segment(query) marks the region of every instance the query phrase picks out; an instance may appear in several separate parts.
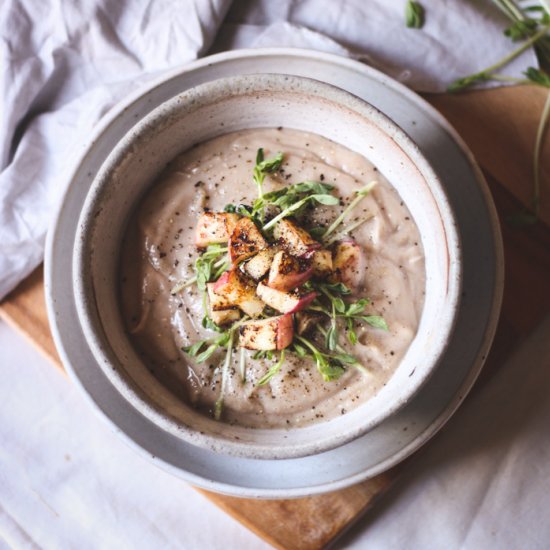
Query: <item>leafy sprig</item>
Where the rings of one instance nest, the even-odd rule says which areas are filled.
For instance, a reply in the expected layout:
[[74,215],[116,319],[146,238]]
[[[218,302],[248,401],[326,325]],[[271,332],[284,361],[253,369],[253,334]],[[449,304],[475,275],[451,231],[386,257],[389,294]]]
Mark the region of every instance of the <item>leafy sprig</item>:
[[423,6],[419,3],[415,1],[411,0],[407,0],[405,7],[405,22],[407,27],[412,28],[422,28],[424,24],[424,19],[425,15]]
[[283,349],[280,354],[279,360],[273,365],[261,379],[257,382],[257,386],[261,386],[265,385],[272,379],[274,375],[278,373],[282,366],[284,362],[285,356],[285,350]]
[[326,346],[329,350],[334,351],[338,344],[338,329],[337,320],[342,319],[346,324],[348,340],[353,346],[358,341],[355,329],[355,322],[362,321],[375,328],[388,331],[389,327],[383,317],[376,315],[365,315],[365,309],[371,302],[367,299],[363,298],[353,302],[345,302],[342,296],[350,294],[350,290],[343,284],[314,283],[313,287],[325,296],[328,300],[330,304],[329,309],[318,300],[308,307],[308,311],[322,313],[330,318],[330,326],[325,337]]
[[228,248],[226,245],[214,244],[208,246],[198,257],[195,261],[193,268],[195,275],[186,280],[178,282],[171,290],[171,294],[175,295],[185,288],[194,284],[196,284],[199,290],[204,293],[206,290],[206,284],[218,278],[229,267],[230,263],[227,256]]
[[223,403],[228,376],[233,354],[235,334],[240,325],[249,318],[245,315],[240,321],[232,325],[229,329],[223,330],[215,325],[217,330],[222,332],[219,336],[209,339],[203,339],[190,346],[184,347],[181,349],[190,356],[195,358],[198,363],[203,363],[210,359],[215,352],[220,349],[227,349],[221,371],[221,375],[220,392],[215,404],[214,416],[216,420],[220,419],[223,407]]
[[355,197],[338,217],[334,221],[326,230],[323,235],[323,240],[327,241],[327,239],[344,220],[349,214],[372,190],[377,184],[377,181],[372,181],[361,189],[355,192]]
[[266,174],[276,172],[280,167],[283,160],[283,153],[279,152],[276,156],[270,159],[264,159],[264,151],[262,147],[257,150],[256,163],[253,172],[253,179],[258,189],[259,197],[263,197],[263,184]]
[[292,348],[295,353],[300,357],[304,358],[309,356],[314,360],[317,369],[325,382],[336,380],[342,376],[348,366],[357,364],[357,360],[351,355],[344,353],[340,353],[330,354],[320,350],[312,341],[302,336],[297,336],[296,339],[299,342],[294,342]]
[[312,194],[296,202],[285,209],[266,224],[263,227],[264,231],[267,231],[274,227],[279,221],[294,214],[308,203],[312,202],[316,202],[323,205],[332,206],[339,204],[338,198],[332,195],[326,194]]
[[[550,70],[550,5],[547,0],[541,1],[541,6],[521,6],[513,0],[493,0],[494,4],[510,19],[511,25],[503,31],[512,41],[524,40],[523,44],[501,60],[480,72],[456,80],[448,86],[448,92],[458,92],[482,82],[492,80],[513,82],[521,84],[532,83],[546,88],[550,88],[550,77],[547,71]],[[550,114],[550,90],[548,95],[539,120],[533,155],[533,191],[530,209],[524,209],[507,220],[516,225],[534,224],[538,219],[540,207],[540,154],[544,133]],[[525,73],[526,79],[521,79],[504,76],[496,72],[533,45],[542,69],[529,67]]]

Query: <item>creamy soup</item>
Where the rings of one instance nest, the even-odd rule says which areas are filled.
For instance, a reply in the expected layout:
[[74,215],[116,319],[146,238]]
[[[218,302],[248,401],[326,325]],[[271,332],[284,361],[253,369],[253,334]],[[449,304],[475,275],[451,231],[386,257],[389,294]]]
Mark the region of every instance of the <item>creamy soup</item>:
[[195,284],[172,293],[180,282],[194,277],[193,265],[198,253],[195,243],[196,222],[204,211],[222,211],[227,204],[251,204],[259,194],[251,177],[258,148],[264,148],[266,158],[282,151],[284,157],[280,170],[265,177],[265,191],[275,190],[293,183],[312,180],[333,184],[335,195],[341,199],[339,206],[316,206],[307,212],[308,224],[321,227],[330,224],[353,198],[355,192],[374,180],[378,184],[350,213],[347,221],[366,220],[349,234],[361,247],[364,260],[355,295],[371,300],[365,312],[383,317],[389,329],[385,331],[360,322],[356,325],[357,343],[351,345],[342,329],[338,344],[359,360],[365,370],[349,367],[338,380],[324,382],[312,360],[287,353],[282,367],[266,385],[256,384],[277,360],[279,352],[272,358],[253,359],[253,351],[245,351],[246,381],[239,374],[240,352],[233,355],[224,390],[222,420],[250,427],[292,427],[329,419],[347,412],[368,400],[385,385],[399,364],[416,333],[424,301],[425,271],[423,252],[417,227],[399,195],[370,162],[360,155],[317,135],[281,128],[235,132],[196,146],[173,161],[143,199],[128,226],[121,258],[121,308],[130,339],[150,371],[163,385],[189,405],[211,416],[221,387],[221,368],[226,352],[222,348],[202,364],[182,351],[184,347],[217,334],[200,325],[204,314],[202,297]]

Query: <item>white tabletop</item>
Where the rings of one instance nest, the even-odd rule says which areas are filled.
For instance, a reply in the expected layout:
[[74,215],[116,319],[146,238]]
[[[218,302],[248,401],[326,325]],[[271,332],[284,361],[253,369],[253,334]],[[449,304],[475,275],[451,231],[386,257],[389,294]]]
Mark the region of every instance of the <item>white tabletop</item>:
[[[0,389],[0,547],[25,548],[116,548],[256,549],[269,547],[245,528],[232,519],[187,484],[156,468],[123,444],[99,418],[68,379],[6,324],[0,321],[0,368],[4,379]],[[335,545],[344,548],[490,548],[547,548],[550,541],[550,527],[546,511],[550,502],[550,397],[550,317],[489,383],[475,391],[439,435],[411,460],[395,485],[353,529]]]

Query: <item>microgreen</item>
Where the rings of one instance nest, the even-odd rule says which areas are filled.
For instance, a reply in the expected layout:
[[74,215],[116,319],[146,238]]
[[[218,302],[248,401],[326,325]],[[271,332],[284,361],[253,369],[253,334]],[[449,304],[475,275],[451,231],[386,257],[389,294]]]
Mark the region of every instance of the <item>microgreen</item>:
[[[318,371],[326,382],[338,379],[345,371],[343,364],[342,366],[343,361],[339,360],[337,356],[332,356],[322,352],[309,340],[302,336],[296,336],[297,340],[305,346],[301,349],[302,353],[305,351],[307,355],[311,355],[315,362]],[[308,349],[310,353],[307,352]]]
[[282,366],[285,358],[285,352],[284,348],[281,352],[279,359],[267,372],[257,383],[258,386],[262,386],[268,383],[272,379],[274,375],[278,373]]
[[219,420],[221,416],[225,394],[225,391],[229,374],[229,370],[232,358],[233,348],[233,342],[235,331],[233,327],[228,331],[227,350],[224,362],[222,368],[221,377],[220,392],[218,398],[215,403],[215,410],[214,414],[215,420]]
[[[235,336],[237,329],[250,317],[244,316],[241,320],[233,324],[229,329],[223,331],[216,324],[214,329],[222,332],[214,338],[201,340],[190,346],[180,348],[188,355],[195,358],[198,363],[203,363],[212,357],[217,350],[225,348],[226,352],[221,371],[221,376],[220,393],[216,402],[214,414],[216,421],[220,418],[223,406],[223,401],[233,353],[233,349],[235,342]],[[241,353],[245,349],[241,347]]]
[[[450,84],[447,91],[456,92],[464,90],[478,83],[490,80],[520,83],[531,83],[550,88],[550,78],[546,72],[550,67],[550,3],[546,0],[540,0],[540,6],[523,6],[512,0],[493,0],[494,4],[510,19],[511,24],[503,33],[513,41],[525,40],[522,45],[499,61],[487,68],[477,73],[456,80]],[[507,220],[513,224],[522,225],[535,223],[538,219],[540,204],[540,154],[543,136],[550,113],[550,89],[542,111],[537,131],[533,156],[533,195],[531,201],[531,208],[522,210]],[[520,79],[501,75],[496,72],[533,45],[540,64],[545,70],[529,67],[526,72],[526,79]]]
[[299,210],[309,202],[316,202],[320,204],[331,206],[339,204],[339,199],[333,195],[327,194],[311,194],[287,207],[270,221],[263,226],[264,231],[267,231],[273,227],[282,219],[291,216]]
[[323,235],[323,240],[327,239],[330,234],[341,224],[349,213],[360,203],[371,191],[377,184],[377,182],[373,181],[361,189],[355,192],[355,197],[338,217],[334,221],[326,230]]
[[227,256],[228,247],[223,245],[215,244],[207,247],[199,256],[195,261],[194,266],[194,276],[184,281],[180,281],[173,286],[170,292],[175,295],[185,288],[194,284],[196,284],[199,290],[204,293],[206,289],[206,283],[217,279],[227,268],[230,265]]
[[268,173],[273,173],[279,169],[283,160],[283,154],[279,153],[274,157],[270,159],[264,159],[264,151],[262,147],[257,150],[256,163],[253,172],[253,179],[258,189],[259,197],[263,197],[263,183],[265,178]]
[[497,62],[483,70],[471,75],[457,79],[448,86],[447,91],[454,93],[455,92],[462,91],[478,83],[490,80],[495,72],[506,65],[532,46],[539,40],[544,37],[550,28],[550,25],[545,25],[538,31],[527,39],[521,46]]
[[408,0],[405,7],[405,18],[406,26],[410,28],[421,28],[424,24],[424,10],[423,6],[419,3],[412,0]]
[[350,294],[350,290],[346,286],[341,283],[332,284],[328,283],[320,283],[316,282],[311,285],[314,289],[318,291],[326,297],[330,304],[330,308],[322,304],[320,300],[316,300],[313,304],[308,307],[308,311],[312,311],[322,313],[330,318],[330,325],[329,329],[325,331],[320,327],[318,327],[325,337],[325,346],[331,351],[338,349],[338,330],[337,319],[342,319],[346,325],[348,341],[354,346],[358,340],[355,328],[356,322],[364,322],[376,329],[388,330],[388,326],[383,317],[375,315],[367,315],[364,313],[365,309],[371,302],[367,299],[360,299],[354,302],[345,302],[341,296]]
[[[337,241],[342,239],[347,236],[355,229],[365,223],[373,219],[372,214],[363,218],[358,219],[349,224],[345,226],[338,232],[334,234],[328,238],[324,238],[323,243],[327,246]],[[324,233],[324,229],[320,235],[322,237]]]
[[241,376],[241,380],[244,384],[246,381],[246,351],[244,347],[240,347],[239,364],[239,371]]

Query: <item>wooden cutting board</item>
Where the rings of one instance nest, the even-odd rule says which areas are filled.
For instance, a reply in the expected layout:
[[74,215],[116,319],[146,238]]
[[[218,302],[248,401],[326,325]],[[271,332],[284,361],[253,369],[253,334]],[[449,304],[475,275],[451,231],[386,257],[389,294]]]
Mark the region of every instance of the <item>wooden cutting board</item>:
[[[442,95],[427,96],[428,100],[449,119],[475,154],[487,178],[502,221],[531,199],[532,154],[538,119],[547,95],[543,89],[532,87],[514,87],[468,93],[456,96]],[[355,523],[407,466],[407,461],[385,473],[348,489],[324,495],[300,499],[263,501],[235,498],[202,491],[204,495],[259,536],[277,548],[306,550],[322,548]],[[544,161],[543,172],[542,222],[532,226],[515,229],[502,222],[506,264],[506,282],[502,314],[494,344],[485,368],[474,389],[479,388],[500,366],[510,354],[550,311],[550,137],[546,141],[541,157]],[[42,272],[40,267],[0,304],[0,316],[25,334],[62,370],[61,364],[50,335],[45,306]]]

